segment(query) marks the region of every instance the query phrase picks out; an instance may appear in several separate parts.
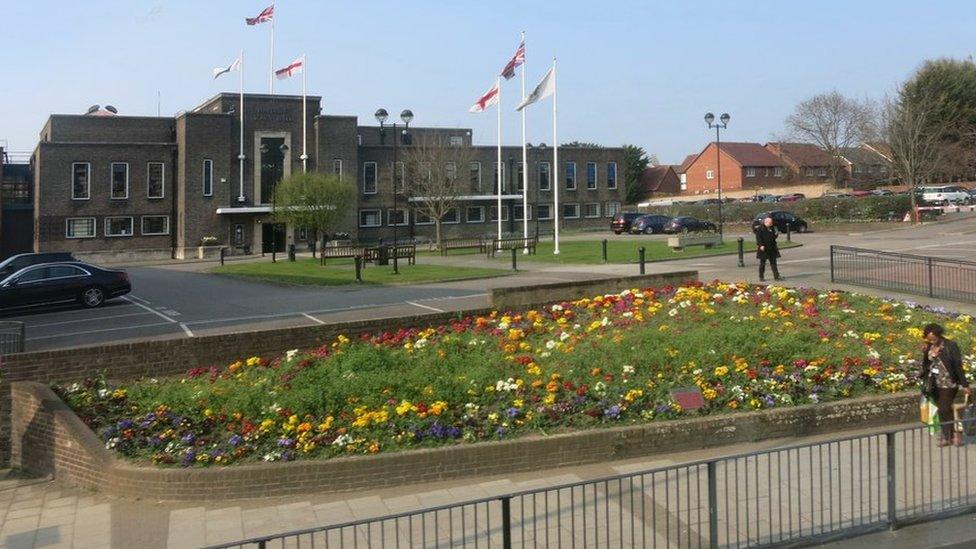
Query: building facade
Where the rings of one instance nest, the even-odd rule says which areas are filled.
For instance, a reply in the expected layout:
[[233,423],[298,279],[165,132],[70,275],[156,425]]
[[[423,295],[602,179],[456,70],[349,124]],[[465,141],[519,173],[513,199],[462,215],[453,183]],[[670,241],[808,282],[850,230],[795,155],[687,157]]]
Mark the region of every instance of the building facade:
[[32,186],[31,165],[26,162],[13,160],[10,154],[0,147],[0,260],[15,254],[31,251],[33,242],[32,201]]
[[735,191],[747,189],[760,189],[774,187],[783,184],[787,176],[786,169],[781,160],[758,143],[722,142],[720,152],[713,141],[690,162],[686,159],[687,165],[684,169],[683,193],[688,194],[707,194],[717,192],[720,170],[722,191]]
[[[120,116],[112,110],[95,110],[85,115],[52,115],[45,125],[33,155],[34,249],[80,252],[139,252],[149,255],[183,258],[194,256],[202,245],[226,245],[235,253],[256,253],[306,244],[314,237],[302,228],[273,224],[271,218],[273,188],[279,181],[303,170],[336,174],[356,184],[357,198],[339,230],[362,242],[391,239],[395,222],[399,238],[433,238],[434,223],[416,210],[416,202],[403,183],[405,155],[415,143],[432,140],[470,148],[470,165],[457,168],[466,188],[457,205],[443,220],[443,236],[489,236],[497,231],[496,147],[472,145],[472,131],[464,128],[398,128],[396,152],[392,127],[360,126],[355,116],[320,115],[320,97],[308,96],[305,121],[301,96],[244,94],[243,149],[239,94],[221,93],[196,108],[173,117]],[[502,219],[504,232],[522,234],[522,217],[527,214],[531,232],[544,234],[553,231],[554,187],[560,185],[560,228],[568,231],[605,225],[620,208],[624,197],[622,148],[559,148],[559,167],[552,167],[552,149],[533,148],[529,155],[528,211],[522,209],[521,147],[502,148]],[[394,156],[397,152],[398,193],[394,198]]]

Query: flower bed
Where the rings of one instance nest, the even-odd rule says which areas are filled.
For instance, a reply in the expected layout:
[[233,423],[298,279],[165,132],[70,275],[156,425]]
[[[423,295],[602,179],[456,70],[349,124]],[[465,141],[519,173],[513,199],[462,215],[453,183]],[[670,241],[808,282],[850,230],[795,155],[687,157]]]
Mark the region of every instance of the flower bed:
[[[904,390],[912,384],[922,324],[940,321],[964,351],[967,371],[973,363],[971,318],[856,294],[716,283],[673,288],[636,290],[553,305],[545,309],[462,318],[443,326],[367,335],[352,341],[342,335],[330,345],[271,358],[254,357],[228,365],[196,368],[179,379],[145,380],[113,388],[100,378],[56,390],[109,447],[131,458],[184,466],[326,457],[509,438],[528,432],[541,433],[805,404]],[[701,410],[685,411],[670,397],[671,388],[698,386],[706,402]]]

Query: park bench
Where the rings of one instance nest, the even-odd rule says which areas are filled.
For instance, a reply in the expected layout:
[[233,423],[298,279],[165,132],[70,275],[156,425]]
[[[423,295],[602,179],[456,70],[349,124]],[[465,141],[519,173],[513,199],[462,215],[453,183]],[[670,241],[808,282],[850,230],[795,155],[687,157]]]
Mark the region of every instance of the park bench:
[[323,265],[326,259],[353,258],[364,254],[364,247],[356,245],[327,245],[322,248],[320,253]]
[[387,261],[395,259],[400,260],[407,259],[409,265],[414,265],[416,257],[416,244],[401,244],[395,246],[391,245],[375,246],[362,248],[361,256],[363,261],[363,267],[368,262],[379,264],[388,264],[381,262],[384,258],[383,252]]
[[680,251],[689,246],[693,246],[700,245],[706,248],[712,248],[713,246],[722,244],[722,236],[718,234],[683,234],[676,236],[672,236],[667,239],[667,245],[674,251]]
[[501,251],[506,251],[514,249],[519,250],[528,249],[530,254],[535,254],[538,242],[538,238],[532,237],[524,238],[522,237],[499,238],[492,239],[492,243],[487,252],[489,257],[494,257],[496,252]]
[[479,237],[480,238],[460,238],[442,239],[440,245],[440,251],[442,256],[446,256],[448,250],[455,249],[476,249],[483,254],[486,251],[487,247],[485,240]]

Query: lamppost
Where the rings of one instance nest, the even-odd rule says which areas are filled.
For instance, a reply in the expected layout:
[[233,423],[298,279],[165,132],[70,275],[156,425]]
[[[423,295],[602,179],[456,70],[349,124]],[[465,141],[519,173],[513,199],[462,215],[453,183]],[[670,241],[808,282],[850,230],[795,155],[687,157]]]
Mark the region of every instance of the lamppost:
[[[281,154],[280,161],[276,163],[275,168],[272,173],[272,187],[271,191],[272,197],[272,218],[276,208],[276,188],[284,172],[284,157],[289,148],[286,144],[282,143],[278,148]],[[278,223],[272,219],[272,263],[276,262]],[[262,156],[271,150],[266,144],[261,144],[260,149]]]
[[723,224],[722,205],[720,160],[721,156],[720,145],[720,129],[727,129],[727,125],[730,119],[729,113],[724,113],[720,116],[718,124],[714,124],[715,117],[710,111],[705,115],[704,119],[709,129],[715,128],[716,134],[716,151],[717,159],[716,170],[718,174],[719,224],[719,232],[720,236],[724,236],[723,229]]
[[[393,256],[394,274],[399,274],[398,267],[398,257],[396,249],[397,243],[397,228],[400,222],[399,217],[398,203],[397,174],[397,151],[400,137],[397,133],[397,127],[394,121],[392,125],[394,138],[393,149],[393,158],[392,183],[394,220],[393,227]],[[374,115],[380,126],[380,134],[381,144],[385,144],[385,123],[388,118],[388,113],[385,109],[381,108],[375,111]],[[405,108],[401,113],[400,117],[406,128],[402,131],[405,138],[409,129],[409,124],[412,120],[414,116],[411,110]]]

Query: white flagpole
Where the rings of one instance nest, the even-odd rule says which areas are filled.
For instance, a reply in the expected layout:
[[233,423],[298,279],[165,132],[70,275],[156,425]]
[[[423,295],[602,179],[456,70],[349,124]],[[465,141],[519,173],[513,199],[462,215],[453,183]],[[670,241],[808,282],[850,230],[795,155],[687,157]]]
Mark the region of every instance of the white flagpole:
[[[521,113],[522,153],[523,177],[523,188],[522,192],[523,204],[523,254],[529,254],[528,241],[528,216],[529,212],[527,198],[529,175],[528,177],[529,167],[527,160],[526,129],[526,109],[522,108]],[[525,101],[525,74],[526,70],[525,61],[522,62],[521,84],[521,100]],[[524,44],[525,36],[525,32],[522,30],[520,47]]]
[[303,108],[303,142],[301,159],[302,161],[303,173],[307,173],[307,117],[306,92],[307,54],[303,54],[302,59],[303,88],[302,95],[303,100],[302,104]]
[[503,167],[502,163],[501,140],[501,99],[500,76],[496,77],[497,99],[496,105],[497,109],[497,162],[496,167],[497,175],[497,237],[500,241],[502,237],[502,192],[503,176],[502,171]]
[[275,17],[276,16],[272,15],[271,22],[271,36],[270,59],[269,89],[269,93],[272,94],[274,93],[274,81],[275,77],[274,58],[274,39]]
[[240,68],[239,66],[240,78],[239,117],[240,134],[239,153],[238,157],[239,161],[239,192],[238,201],[242,203],[245,201],[244,190],[244,162],[245,158],[244,151],[244,63],[244,55],[242,49],[240,55]]
[[[558,166],[558,151],[557,128],[557,107],[556,58],[553,58],[553,96],[552,105],[553,111],[552,115],[553,131],[553,168],[552,172],[558,175],[559,171]],[[554,226],[554,255],[560,254],[559,243],[559,219],[560,215],[559,202],[559,183],[558,178],[554,187],[554,210],[553,214]]]

